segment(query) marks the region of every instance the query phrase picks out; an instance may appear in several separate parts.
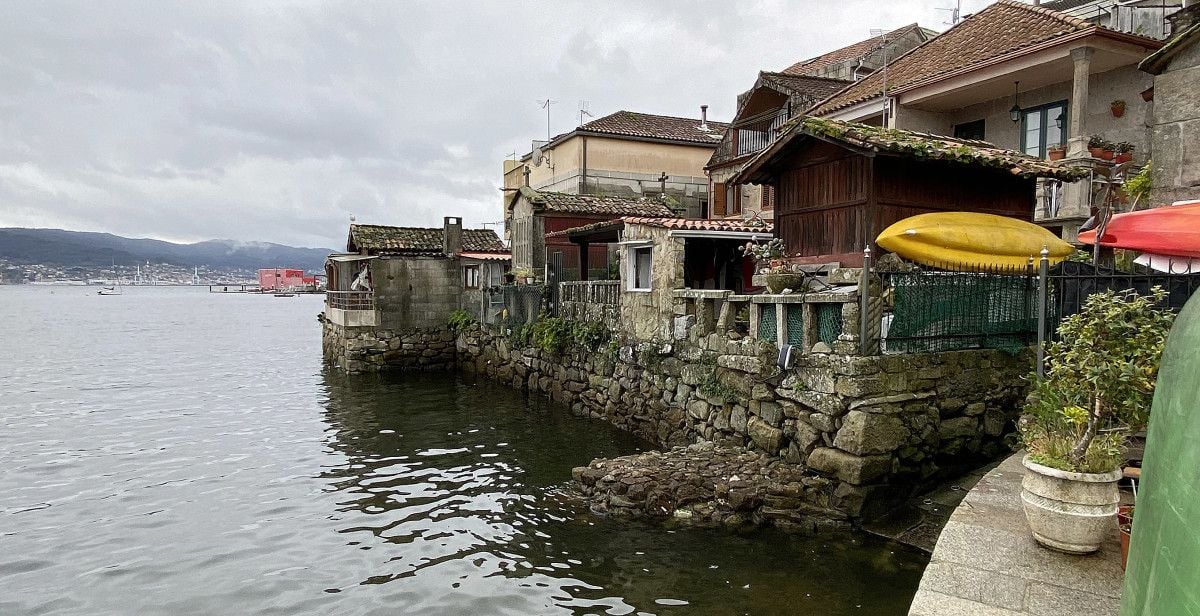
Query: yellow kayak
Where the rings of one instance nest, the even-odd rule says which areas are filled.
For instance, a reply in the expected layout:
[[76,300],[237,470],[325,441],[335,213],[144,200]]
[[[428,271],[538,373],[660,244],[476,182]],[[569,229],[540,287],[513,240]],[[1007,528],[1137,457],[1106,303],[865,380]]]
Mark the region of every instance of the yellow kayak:
[[888,227],[875,239],[878,245],[906,259],[925,265],[959,271],[980,271],[998,269],[1024,268],[1031,257],[1037,262],[1043,247],[1048,248],[1050,264],[1055,264],[1063,260],[1073,252],[1073,247],[1049,231],[1031,223],[1008,217],[989,214],[968,212],[942,212],[922,214],[904,219]]

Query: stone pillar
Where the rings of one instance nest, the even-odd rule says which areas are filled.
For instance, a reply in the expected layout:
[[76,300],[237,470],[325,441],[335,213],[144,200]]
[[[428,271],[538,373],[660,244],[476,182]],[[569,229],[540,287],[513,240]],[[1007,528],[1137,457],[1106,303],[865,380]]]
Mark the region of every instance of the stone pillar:
[[1095,50],[1090,47],[1081,47],[1070,50],[1074,66],[1072,98],[1068,110],[1069,121],[1068,128],[1068,144],[1067,157],[1078,157],[1086,155],[1088,138],[1085,133],[1086,129],[1085,117],[1088,104],[1089,93],[1090,63]]

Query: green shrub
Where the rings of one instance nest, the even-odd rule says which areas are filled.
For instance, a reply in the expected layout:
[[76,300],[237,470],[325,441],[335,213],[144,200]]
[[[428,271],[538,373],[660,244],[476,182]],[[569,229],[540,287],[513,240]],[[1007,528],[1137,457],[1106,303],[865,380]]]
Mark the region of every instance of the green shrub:
[[545,352],[553,354],[561,354],[569,350],[575,350],[585,352],[599,352],[610,342],[611,332],[601,322],[582,322],[560,317],[543,317],[532,323],[522,326],[520,333],[514,328],[514,335],[510,337],[517,346],[533,346]]
[[1025,410],[1028,416],[1022,426],[1022,439],[1033,461],[1050,467],[1075,472],[1108,472],[1120,467],[1128,434],[1142,428],[1147,421],[1162,353],[1174,315],[1168,310],[1154,307],[1166,298],[1166,291],[1156,286],[1149,295],[1140,295],[1133,291],[1096,293],[1089,297],[1079,313],[1063,319],[1059,327],[1059,339],[1047,347],[1045,379],[1037,383]]
[[464,310],[459,309],[452,312],[448,318],[448,326],[453,331],[458,332],[476,323],[476,321],[471,314]]

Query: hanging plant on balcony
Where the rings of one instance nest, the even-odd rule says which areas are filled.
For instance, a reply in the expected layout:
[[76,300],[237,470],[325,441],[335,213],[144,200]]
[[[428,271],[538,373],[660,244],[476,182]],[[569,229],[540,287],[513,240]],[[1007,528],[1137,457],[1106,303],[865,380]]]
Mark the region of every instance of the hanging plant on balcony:
[[1111,102],[1110,105],[1110,109],[1112,114],[1115,118],[1119,118],[1123,116],[1126,110],[1126,101],[1118,99]]

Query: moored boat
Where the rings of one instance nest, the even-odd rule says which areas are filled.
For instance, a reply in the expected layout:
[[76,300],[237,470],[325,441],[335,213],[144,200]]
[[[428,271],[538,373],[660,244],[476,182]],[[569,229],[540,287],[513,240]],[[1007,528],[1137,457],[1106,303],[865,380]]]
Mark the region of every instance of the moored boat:
[[1074,248],[1049,231],[1031,223],[1009,217],[973,212],[937,212],[917,215],[898,221],[883,231],[876,239],[878,245],[906,259],[926,265],[947,269],[974,271],[1026,267],[1031,257],[1037,260],[1043,247],[1048,250],[1051,264],[1061,261],[1071,254]]
[[[1104,228],[1103,234],[1098,241],[1104,247],[1132,250],[1166,256],[1185,257],[1200,257],[1200,200],[1177,202],[1170,206],[1113,215]],[[1092,245],[1097,243],[1097,229],[1079,233],[1080,242]]]

